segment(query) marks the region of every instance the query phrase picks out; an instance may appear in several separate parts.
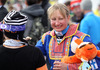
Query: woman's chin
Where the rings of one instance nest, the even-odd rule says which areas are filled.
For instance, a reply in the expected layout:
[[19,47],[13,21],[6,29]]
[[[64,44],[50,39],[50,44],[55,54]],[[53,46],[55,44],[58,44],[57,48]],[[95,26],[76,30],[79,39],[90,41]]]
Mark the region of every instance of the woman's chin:
[[63,30],[59,29],[56,29],[57,32],[61,32]]

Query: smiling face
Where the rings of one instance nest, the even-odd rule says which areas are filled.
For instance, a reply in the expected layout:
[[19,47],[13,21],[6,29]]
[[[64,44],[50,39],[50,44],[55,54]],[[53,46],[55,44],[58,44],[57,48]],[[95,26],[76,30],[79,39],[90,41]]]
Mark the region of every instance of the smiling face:
[[62,31],[67,27],[69,20],[70,17],[68,16],[67,18],[67,15],[64,17],[59,10],[57,10],[53,12],[50,18],[51,26],[53,29],[59,32]]
[[69,11],[67,7],[66,6],[66,5],[59,3],[55,3],[55,4],[50,7],[49,6],[48,12],[48,16],[50,20],[51,26],[52,28],[58,32],[59,32],[63,30],[67,27],[68,24],[71,25],[71,23],[69,23],[70,16],[69,15]]

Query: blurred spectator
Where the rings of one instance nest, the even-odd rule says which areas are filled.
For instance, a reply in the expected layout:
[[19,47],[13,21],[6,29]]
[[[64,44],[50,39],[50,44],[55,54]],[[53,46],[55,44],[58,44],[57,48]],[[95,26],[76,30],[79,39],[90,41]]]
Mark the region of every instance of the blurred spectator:
[[8,11],[10,11],[14,10],[14,8],[12,4],[9,4],[8,9]]
[[[4,6],[7,0],[0,0],[0,22],[1,22],[8,12],[6,8]],[[1,16],[2,16],[2,17],[1,18]]]
[[[42,33],[40,33],[42,29],[41,27],[41,30],[38,30],[37,26],[36,28],[36,22],[38,21],[35,21],[36,18],[41,17],[44,15],[44,10],[41,5],[42,0],[41,2],[41,0],[36,1],[38,0],[26,0],[25,3],[26,1],[27,8],[26,8],[20,11],[29,17],[27,18],[29,19],[27,24],[26,25],[26,29],[24,35],[25,38],[29,36],[30,37],[32,38],[30,42],[30,44],[35,45],[35,43],[36,43],[39,38],[40,40],[41,34]],[[38,24],[40,28],[41,26],[42,28],[41,24]],[[38,23],[40,21],[39,19]]]
[[73,23],[80,23],[80,22],[83,18],[84,15],[83,14],[81,10],[80,5],[81,0],[72,0],[71,3],[71,9],[74,15],[73,16],[71,19]]
[[7,4],[4,6],[9,10],[7,11],[11,11],[14,10],[19,11],[24,8],[26,8],[26,6],[23,0],[7,0]]
[[[44,28],[48,29],[47,28],[50,29],[50,24],[48,20],[48,16],[47,16],[47,9],[52,5],[49,3],[49,0],[43,0],[41,5],[44,10],[44,15],[42,16],[42,21],[41,22],[42,23]],[[46,30],[46,32],[48,31]],[[48,27],[49,27],[49,28]]]
[[[49,2],[49,0],[43,0],[41,5],[44,10],[44,16],[43,14],[42,19],[41,24],[42,22],[44,29],[45,27],[45,32],[49,31],[47,30],[52,30],[51,26],[48,20],[47,10],[51,5]],[[46,57],[46,61],[48,69],[49,70],[50,69],[50,65],[48,59]]]
[[100,16],[100,3],[99,3],[98,7],[94,12],[95,15]]
[[71,1],[70,0],[66,0],[66,2],[64,3],[68,8],[70,12],[70,16],[72,17],[73,16],[73,12],[71,10],[71,3],[70,5]]
[[[4,6],[7,0],[0,0],[0,23],[2,21],[5,16],[6,16],[8,12],[6,8]],[[0,31],[0,46],[3,42],[3,34],[1,30]]]
[[94,14],[92,11],[92,4],[91,0],[83,0],[81,4],[81,7],[83,11],[85,16],[84,17],[81,22],[80,27],[80,31],[90,35],[91,38],[94,44],[99,45],[100,48],[100,17],[99,17],[95,15]]
[[64,3],[68,8],[70,12],[71,9],[70,4],[70,0],[68,0]]
[[22,0],[15,0],[17,1],[13,4],[13,8],[17,11],[19,11],[26,7],[25,2],[24,4]]

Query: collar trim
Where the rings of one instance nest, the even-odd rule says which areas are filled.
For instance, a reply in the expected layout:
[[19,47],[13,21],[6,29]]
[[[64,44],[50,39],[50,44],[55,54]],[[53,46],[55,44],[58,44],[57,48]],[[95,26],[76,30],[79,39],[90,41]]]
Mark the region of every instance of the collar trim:
[[[77,32],[79,24],[72,24],[74,25],[70,25],[68,30],[64,37],[67,38],[72,36],[75,35],[76,31]],[[52,37],[56,37],[56,35],[53,29],[50,33],[50,34]]]

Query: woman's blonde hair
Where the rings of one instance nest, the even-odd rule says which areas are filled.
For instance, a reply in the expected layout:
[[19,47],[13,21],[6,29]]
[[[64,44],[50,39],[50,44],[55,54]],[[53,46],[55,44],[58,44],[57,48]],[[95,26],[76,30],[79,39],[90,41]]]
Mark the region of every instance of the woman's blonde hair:
[[[63,17],[65,18],[67,16],[68,17],[70,15],[69,10],[66,5],[59,3],[55,3],[55,4],[50,7],[49,6],[47,13],[48,11],[48,18],[50,19],[54,12],[54,11],[59,10]],[[71,22],[70,20],[68,24],[69,24],[70,26]]]

